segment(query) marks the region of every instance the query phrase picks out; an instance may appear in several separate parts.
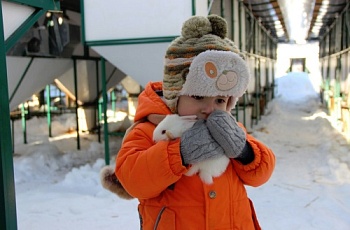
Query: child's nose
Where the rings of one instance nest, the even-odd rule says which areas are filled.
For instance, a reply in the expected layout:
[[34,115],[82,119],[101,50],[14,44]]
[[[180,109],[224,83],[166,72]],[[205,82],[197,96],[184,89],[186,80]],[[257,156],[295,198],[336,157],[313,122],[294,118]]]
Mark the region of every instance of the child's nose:
[[210,103],[207,104],[206,103],[203,107],[201,112],[204,114],[206,114],[208,117],[215,109],[214,105]]

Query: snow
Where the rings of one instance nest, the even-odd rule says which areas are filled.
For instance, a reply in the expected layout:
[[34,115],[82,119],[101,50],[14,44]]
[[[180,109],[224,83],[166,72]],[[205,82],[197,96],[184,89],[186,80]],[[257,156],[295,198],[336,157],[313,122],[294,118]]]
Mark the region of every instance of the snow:
[[[263,229],[286,229],[327,230],[331,229],[344,230],[350,229],[350,150],[350,146],[339,131],[337,124],[326,112],[319,102],[319,96],[315,91],[309,76],[303,73],[292,73],[277,79],[276,98],[269,103],[265,114],[257,125],[253,127],[253,135],[271,148],[275,153],[277,162],[275,170],[270,180],[262,186],[257,188],[247,187],[249,196],[254,202],[259,221]],[[53,137],[49,139],[46,118],[33,118],[27,122],[28,144],[24,144],[20,121],[15,121],[15,146],[14,165],[18,229],[32,230],[81,229],[91,230],[100,229],[119,229],[128,230],[139,229],[139,220],[137,210],[137,200],[123,200],[102,188],[99,177],[99,171],[104,165],[104,143],[98,143],[96,135],[88,134],[81,134],[81,150],[76,150],[76,138],[74,133],[68,131],[75,128],[74,114],[66,114],[53,117]],[[114,157],[120,145],[121,137],[110,137],[110,148]],[[111,164],[115,163],[113,156]]]

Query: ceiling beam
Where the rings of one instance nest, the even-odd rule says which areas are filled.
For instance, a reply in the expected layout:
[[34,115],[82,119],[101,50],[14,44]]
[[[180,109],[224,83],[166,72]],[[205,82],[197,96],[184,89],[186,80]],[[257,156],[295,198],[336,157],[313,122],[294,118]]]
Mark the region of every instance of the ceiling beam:
[[323,0],[316,0],[315,2],[312,19],[310,23],[309,31],[308,32],[307,39],[309,39],[312,33],[312,30],[315,25],[316,20],[319,14],[321,6],[322,6]]
[[[243,2],[249,10],[251,10],[255,18],[259,18],[264,22],[268,22],[266,23],[262,23],[264,26],[266,30],[276,32],[275,26],[274,23],[270,23],[273,16],[277,16],[278,20],[280,21],[284,33],[284,37],[285,37],[287,41],[289,38],[288,32],[287,32],[284,20],[279,4],[277,0],[271,0],[259,1],[243,0]],[[266,12],[272,12],[268,14],[270,15],[266,15]],[[279,39],[276,33],[276,38]]]

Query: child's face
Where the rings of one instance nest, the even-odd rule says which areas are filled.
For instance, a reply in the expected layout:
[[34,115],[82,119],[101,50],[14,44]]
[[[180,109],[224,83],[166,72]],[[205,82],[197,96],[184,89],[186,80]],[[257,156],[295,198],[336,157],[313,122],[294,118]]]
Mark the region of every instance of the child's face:
[[181,95],[183,96],[179,96],[177,110],[178,108],[178,113],[180,116],[191,115],[195,115],[200,119],[205,119],[215,110],[219,110],[226,111],[227,106],[229,99],[229,97],[216,96],[217,97],[207,97],[193,96],[189,96]]

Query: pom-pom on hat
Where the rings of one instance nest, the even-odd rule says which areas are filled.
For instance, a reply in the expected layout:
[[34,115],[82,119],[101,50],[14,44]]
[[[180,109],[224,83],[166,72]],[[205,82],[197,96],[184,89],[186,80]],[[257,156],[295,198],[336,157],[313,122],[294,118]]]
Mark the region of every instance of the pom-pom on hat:
[[227,24],[224,18],[214,15],[209,15],[208,17],[198,16],[193,16],[185,22],[182,27],[181,36],[177,38],[171,43],[166,52],[163,85],[163,91],[164,99],[167,105],[173,113],[177,113],[177,104],[178,96],[182,95],[197,96],[230,96],[230,102],[227,109],[229,111],[234,107],[238,97],[242,96],[247,88],[249,81],[249,70],[239,50],[230,39],[227,38]]

